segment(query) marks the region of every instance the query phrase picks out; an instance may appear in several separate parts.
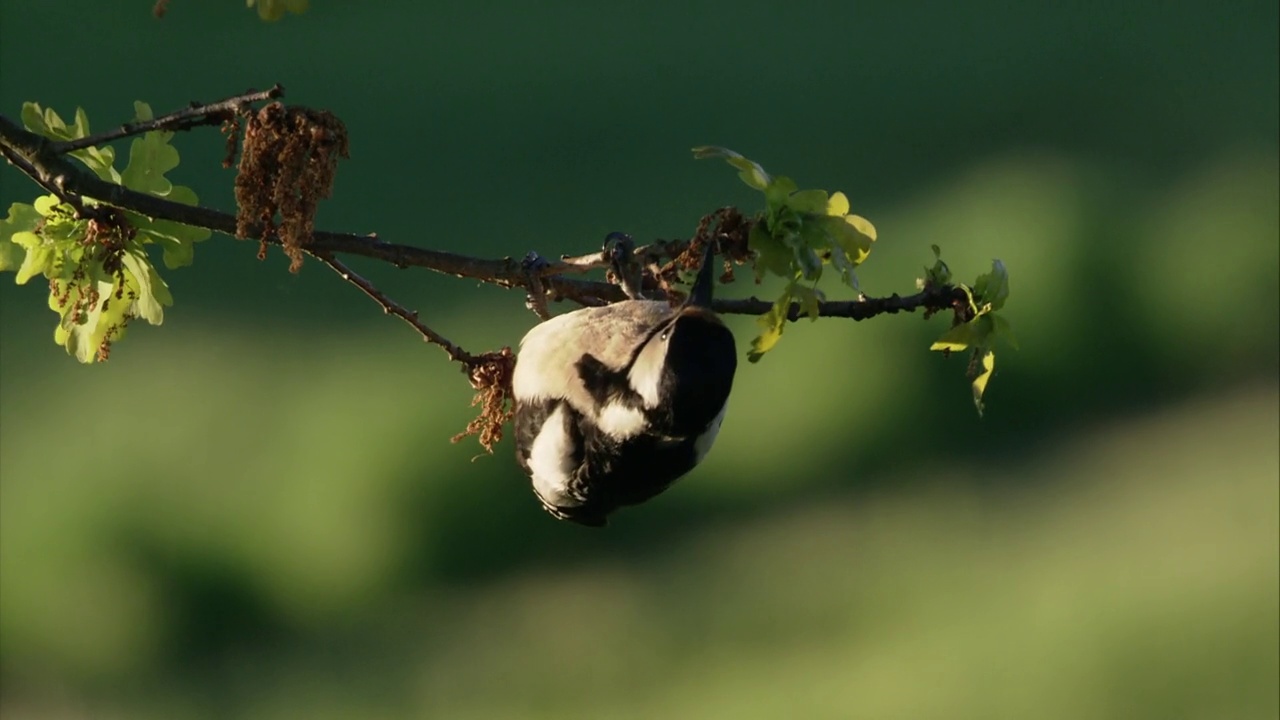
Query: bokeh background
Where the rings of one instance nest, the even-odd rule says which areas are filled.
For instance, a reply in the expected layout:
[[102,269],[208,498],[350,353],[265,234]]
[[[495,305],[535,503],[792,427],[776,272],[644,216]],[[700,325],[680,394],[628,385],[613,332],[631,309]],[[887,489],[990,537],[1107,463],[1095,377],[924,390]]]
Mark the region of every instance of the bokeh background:
[[[1063,718],[1277,718],[1280,545],[1278,54],[1276,3],[727,2],[637,3],[316,3],[308,14],[265,25],[240,3],[175,0],[161,22],[138,2],[0,0],[0,109],[12,118],[31,99],[70,115],[82,105],[98,130],[128,118],[137,98],[162,111],[282,82],[291,102],[332,110],[347,122],[353,145],[319,225],[484,256],[591,252],[611,229],[645,239],[687,236],[705,211],[757,201],[721,162],[693,162],[691,145],[725,144],[806,185],[844,190],[881,236],[860,277],[868,294],[911,291],[936,242],[959,277],[973,279],[997,256],[1009,266],[1019,352],[1001,351],[984,420],[975,416],[961,360],[926,351],[946,320],[903,316],[794,325],[765,362],[741,367],[724,432],[706,464],[668,494],[596,531],[556,522],[539,510],[504,441],[494,457],[448,439],[472,418],[470,387],[442,355],[313,261],[291,276],[277,253],[259,263],[253,245],[218,236],[198,247],[195,266],[166,273],[177,300],[160,329],[136,324],[105,366],[80,367],[55,345],[43,288],[0,283],[0,715],[9,718]],[[518,293],[357,260],[353,264],[446,335],[475,352],[514,344],[533,321]],[[184,160],[173,176],[222,209],[234,206],[219,135],[209,128],[177,139]],[[2,204],[33,199],[37,188],[9,167],[0,168]],[[725,293],[769,295],[742,280]],[[745,348],[752,320],[732,321]]]

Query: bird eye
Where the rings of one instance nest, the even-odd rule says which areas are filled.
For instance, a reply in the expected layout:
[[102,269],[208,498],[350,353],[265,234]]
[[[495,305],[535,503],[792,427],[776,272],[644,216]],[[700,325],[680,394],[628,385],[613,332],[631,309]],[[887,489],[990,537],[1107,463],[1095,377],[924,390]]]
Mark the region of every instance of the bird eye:
[[671,329],[664,329],[660,335],[660,340],[666,342],[669,338],[671,333]]

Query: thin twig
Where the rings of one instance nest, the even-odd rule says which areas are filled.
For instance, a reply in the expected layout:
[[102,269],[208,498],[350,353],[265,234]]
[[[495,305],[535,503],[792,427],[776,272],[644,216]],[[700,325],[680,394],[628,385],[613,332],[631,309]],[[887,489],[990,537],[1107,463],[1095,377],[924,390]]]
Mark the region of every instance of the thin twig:
[[284,95],[283,87],[277,84],[265,91],[251,91],[216,102],[207,104],[193,104],[189,107],[154,119],[124,124],[113,130],[72,140],[51,143],[52,151],[58,154],[63,154],[108,143],[118,139],[157,130],[181,131],[204,125],[220,124],[244,107],[253,103],[278,98]]
[[424,340],[440,346],[453,361],[469,366],[476,362],[476,358],[423,323],[419,320],[417,311],[409,310],[392,299],[346,265],[329,254],[312,252],[311,254],[334,271],[346,281],[354,285],[381,306],[384,312],[400,318],[413,327],[421,334]]

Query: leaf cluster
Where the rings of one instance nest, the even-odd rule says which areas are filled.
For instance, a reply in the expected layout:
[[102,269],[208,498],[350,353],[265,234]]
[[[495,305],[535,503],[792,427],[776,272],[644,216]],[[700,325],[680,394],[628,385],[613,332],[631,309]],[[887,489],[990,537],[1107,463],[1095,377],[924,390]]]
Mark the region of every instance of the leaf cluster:
[[[991,272],[980,275],[972,285],[958,284],[967,298],[967,306],[959,309],[956,323],[931,345],[930,349],[947,353],[969,350],[971,354],[968,374],[971,379],[974,402],[979,414],[984,412],[983,397],[988,383],[994,371],[995,354],[992,348],[998,338],[1017,348],[1017,342],[1008,319],[997,312],[1005,305],[1009,295],[1009,280],[1007,270],[1001,260],[993,260]],[[949,272],[940,258],[940,252],[935,244],[932,248],[938,258],[934,268],[927,269],[922,284],[934,282],[942,275],[949,277]],[[940,265],[943,272],[937,272]]]
[[787,283],[769,311],[756,320],[762,331],[752,342],[748,358],[755,363],[778,343],[788,320],[791,304],[798,303],[802,314],[816,321],[819,303],[825,300],[825,294],[816,287],[826,265],[835,268],[842,282],[857,291],[858,283],[854,270],[868,257],[876,237],[876,228],[866,219],[850,212],[849,199],[841,192],[830,193],[820,189],[801,189],[790,177],[771,176],[760,165],[736,152],[722,147],[703,146],[693,149],[695,158],[721,157],[738,170],[741,181],[764,194],[765,207],[749,234],[749,246],[755,256],[755,271],[757,282],[768,276],[784,277]]
[[[37,198],[33,204],[13,203],[0,225],[0,271],[13,271],[18,285],[42,275],[49,283],[49,307],[60,316],[54,338],[83,364],[108,358],[112,342],[121,339],[130,320],[139,316],[154,326],[163,323],[163,308],[172,305],[173,297],[149,256],[145,246],[160,245],[165,266],[171,269],[192,264],[195,243],[211,236],[209,230],[151,218],[129,211],[109,208],[86,198],[87,217],[53,194]],[[164,176],[179,164],[179,152],[169,143],[174,133],[155,130],[133,140],[123,171],[115,167],[115,151],[110,146],[85,148],[68,153],[105,181],[189,205],[197,204],[197,196],[189,187],[175,185]],[[26,102],[21,113],[25,128],[57,142],[89,137],[89,123],[83,109],[77,109],[73,123],[67,124],[53,109]],[[151,108],[138,101],[135,105],[136,121],[152,119]]]
[[[769,275],[784,278],[787,283],[768,311],[756,320],[762,331],[752,342],[748,360],[757,362],[778,343],[796,305],[800,315],[817,320],[825,294],[816,287],[825,267],[834,267],[843,283],[861,295],[855,269],[867,259],[878,234],[868,219],[850,212],[849,201],[842,192],[800,188],[790,177],[769,175],[761,165],[732,150],[712,145],[693,148],[695,158],[721,158],[737,170],[739,178],[748,186],[763,193],[765,207],[756,218],[749,237],[757,283]],[[1003,263],[996,259],[992,271],[979,277],[972,285],[957,284],[967,299],[967,305],[956,304],[954,324],[930,348],[944,352],[972,350],[969,371],[975,404],[980,415],[984,411],[983,396],[994,369],[993,344],[998,337],[1016,345],[1009,322],[997,312],[1004,306],[1009,294],[1008,273]],[[931,246],[936,260],[917,283],[921,289],[952,286],[952,275],[937,245]]]

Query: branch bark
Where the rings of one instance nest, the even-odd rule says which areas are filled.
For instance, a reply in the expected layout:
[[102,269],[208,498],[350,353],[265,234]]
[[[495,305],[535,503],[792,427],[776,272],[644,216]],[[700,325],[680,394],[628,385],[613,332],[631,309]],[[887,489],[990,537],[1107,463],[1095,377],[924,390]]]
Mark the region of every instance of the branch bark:
[[104,144],[123,138],[155,130],[182,131],[205,125],[216,125],[231,119],[242,109],[254,103],[283,97],[284,89],[277,83],[269,90],[257,92],[253,91],[218,102],[207,104],[192,103],[189,107],[151,120],[124,124],[113,130],[73,140],[55,142],[52,147],[53,152],[60,154]]
[[[67,159],[66,153],[154,130],[181,130],[224,122],[256,102],[282,97],[284,89],[277,85],[267,91],[251,92],[206,105],[195,105],[150,121],[125,124],[111,131],[78,140],[56,142],[27,131],[4,115],[0,115],[0,150],[7,161],[42,187],[87,213],[93,212],[80,199],[86,198],[151,217],[196,226],[234,237],[237,219],[233,214],[202,206],[190,206],[140,192],[101,179]],[[548,296],[590,305],[625,299],[622,289],[611,283],[565,277],[608,266],[605,252],[566,257],[532,268],[510,257],[489,259],[383,241],[378,236],[318,230],[304,249],[378,301],[384,310],[410,322],[429,340],[435,334],[418,321],[415,314],[393,303],[335,259],[338,254],[361,256],[386,262],[402,268],[420,267],[443,274],[472,279],[509,288],[535,289],[539,284]],[[819,303],[819,316],[861,320],[883,314],[913,311],[922,307],[930,312],[948,309],[965,295],[957,288],[942,285],[912,295]],[[752,297],[744,299],[716,299],[713,308],[723,314],[764,314],[772,303]],[[669,245],[640,246],[634,251],[640,263],[672,252]],[[788,317],[792,322],[801,316],[799,304],[792,304]],[[279,239],[269,235],[258,239],[278,245]],[[440,343],[453,358],[457,347]]]

